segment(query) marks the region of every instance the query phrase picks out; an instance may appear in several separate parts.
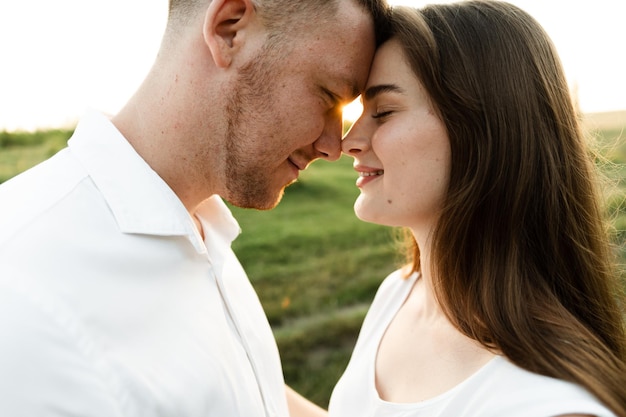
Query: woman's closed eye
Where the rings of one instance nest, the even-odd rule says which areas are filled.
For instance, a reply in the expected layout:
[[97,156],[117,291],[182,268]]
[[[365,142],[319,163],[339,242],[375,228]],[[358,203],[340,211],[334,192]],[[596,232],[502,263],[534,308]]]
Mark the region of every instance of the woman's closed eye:
[[372,118],[375,119],[379,120],[383,120],[392,114],[394,112],[391,110],[385,110],[383,111],[379,111],[371,115]]

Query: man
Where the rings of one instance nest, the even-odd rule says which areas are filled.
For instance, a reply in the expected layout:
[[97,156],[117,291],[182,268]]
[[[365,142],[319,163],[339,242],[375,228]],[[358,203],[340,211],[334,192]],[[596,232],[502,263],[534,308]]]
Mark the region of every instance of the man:
[[323,412],[284,386],[278,352],[262,308],[230,246],[240,229],[221,199],[243,207],[270,209],[278,203],[283,191],[315,158],[334,160],[340,156],[341,104],[350,101],[364,87],[376,44],[374,27],[384,20],[384,6],[375,0],[171,0],[169,20],[160,51],[150,74],[127,105],[110,120],[100,114],[88,114],[78,126],[66,150],[0,186],[0,416],[36,416],[121,416],[224,417],[288,416],[288,408],[293,416]]

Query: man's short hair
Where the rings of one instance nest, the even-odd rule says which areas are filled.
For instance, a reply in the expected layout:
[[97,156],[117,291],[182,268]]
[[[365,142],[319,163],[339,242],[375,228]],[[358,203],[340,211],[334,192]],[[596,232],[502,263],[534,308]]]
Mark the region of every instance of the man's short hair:
[[[336,14],[341,0],[251,0],[255,8],[272,36],[282,37],[294,32],[298,27],[333,18]],[[390,9],[385,0],[350,0],[359,5],[373,17],[377,46],[384,42],[387,38]],[[175,25],[186,25],[200,12],[205,10],[211,0],[169,0],[169,23]]]

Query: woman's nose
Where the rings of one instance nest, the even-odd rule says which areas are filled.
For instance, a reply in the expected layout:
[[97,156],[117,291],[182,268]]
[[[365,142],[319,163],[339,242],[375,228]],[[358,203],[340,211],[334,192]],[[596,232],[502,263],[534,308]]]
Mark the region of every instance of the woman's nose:
[[348,132],[344,137],[341,144],[342,150],[344,154],[351,155],[355,155],[365,150],[369,147],[369,138],[366,133],[358,119],[352,126]]

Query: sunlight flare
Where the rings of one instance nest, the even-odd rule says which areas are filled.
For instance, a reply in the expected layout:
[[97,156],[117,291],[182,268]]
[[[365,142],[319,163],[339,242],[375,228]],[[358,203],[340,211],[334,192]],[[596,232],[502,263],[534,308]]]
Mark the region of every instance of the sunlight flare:
[[354,101],[342,107],[342,113],[344,122],[354,123],[360,116],[363,110],[363,107],[359,95]]

